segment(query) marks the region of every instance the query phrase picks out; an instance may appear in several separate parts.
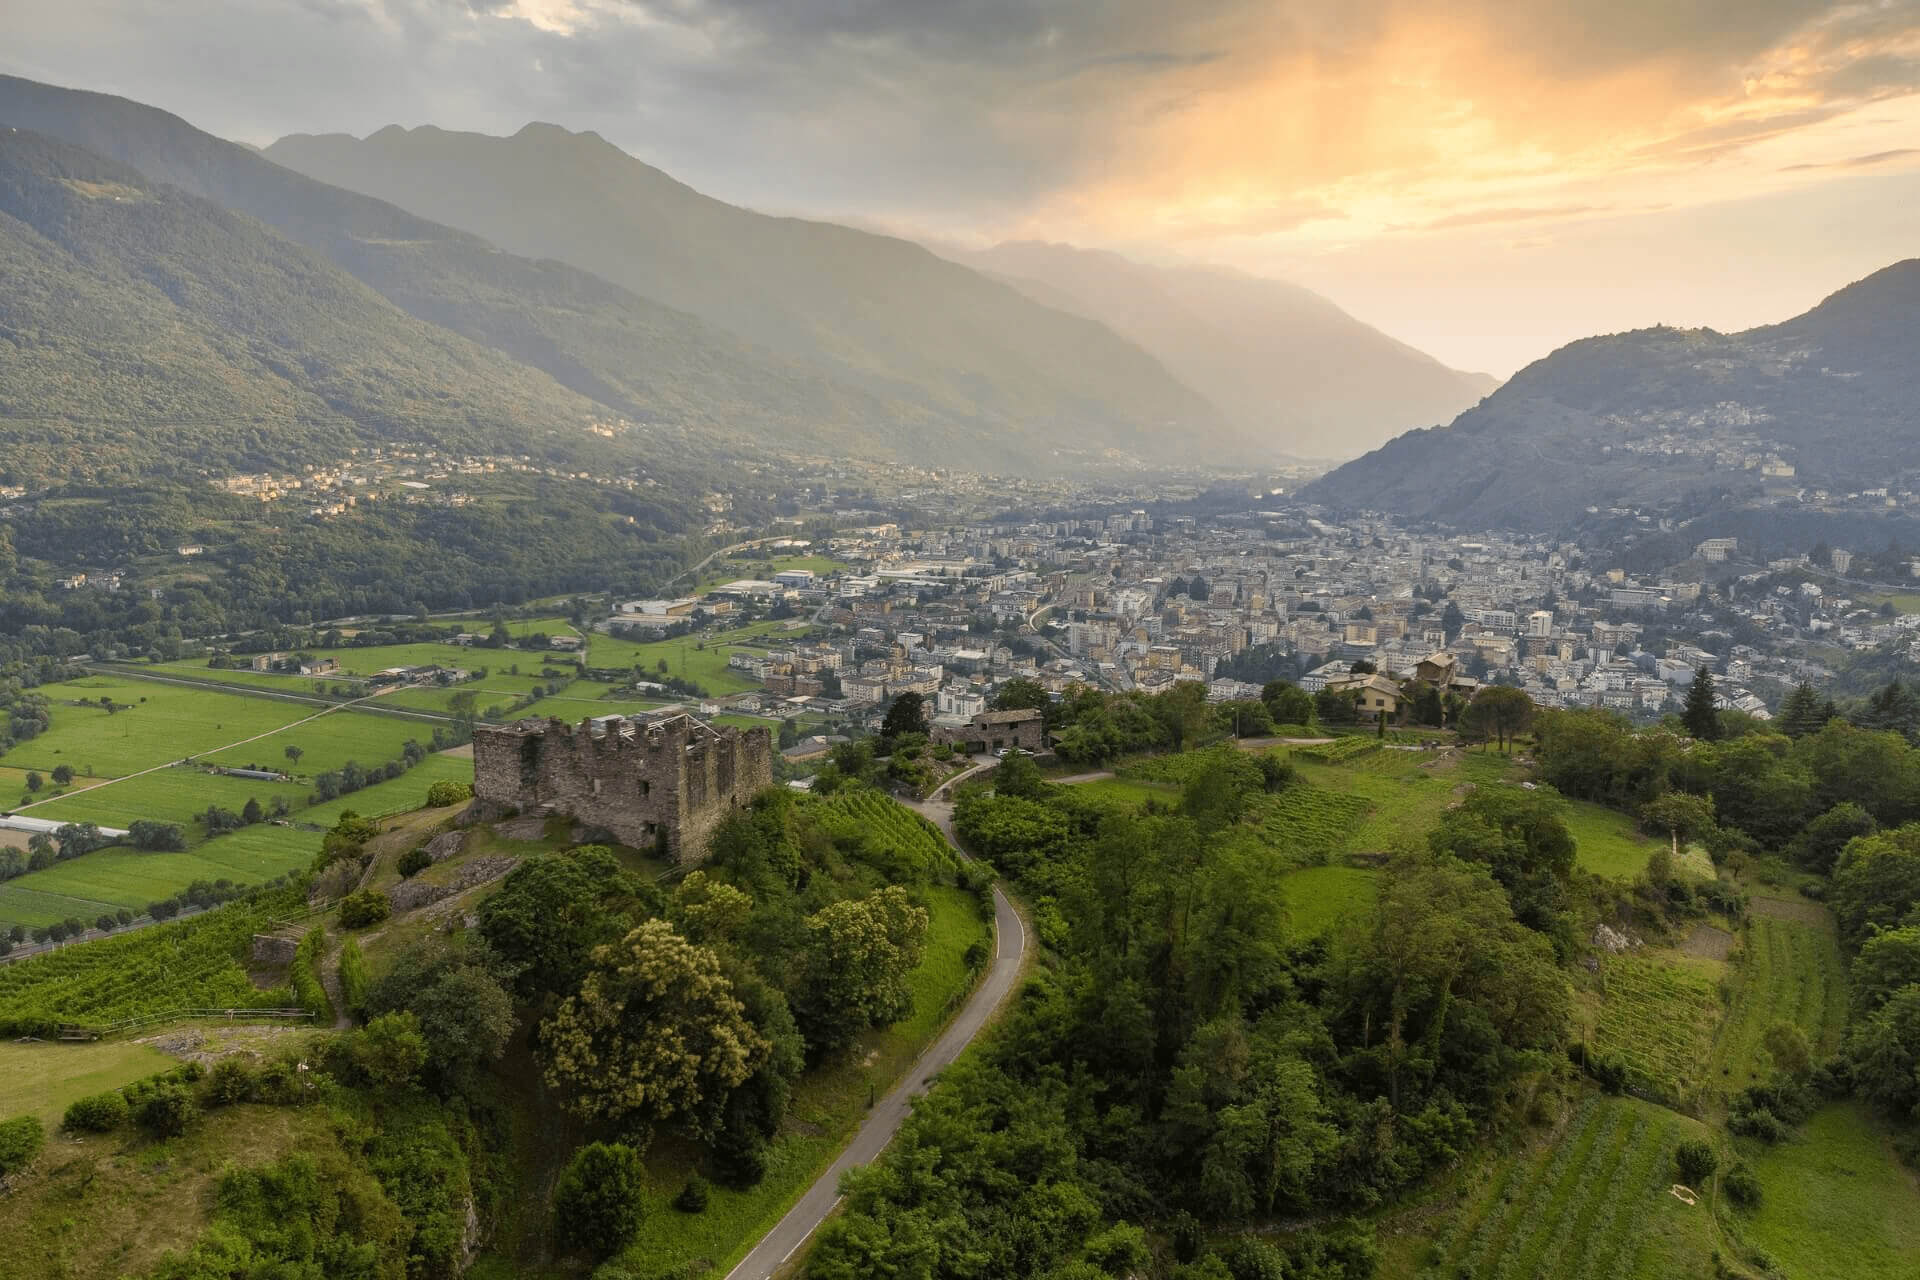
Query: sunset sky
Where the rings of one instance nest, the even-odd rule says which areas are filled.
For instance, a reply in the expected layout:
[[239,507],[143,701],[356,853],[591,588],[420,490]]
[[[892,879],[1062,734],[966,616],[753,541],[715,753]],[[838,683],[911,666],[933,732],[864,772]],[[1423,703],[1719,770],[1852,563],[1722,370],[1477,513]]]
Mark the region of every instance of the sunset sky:
[[533,118],[593,131],[709,193],[764,209],[853,219],[907,233],[985,244],[1016,236],[1103,246],[1149,260],[1219,263],[1301,282],[1453,365],[1504,375],[1573,337],[1660,322],[1733,328],[1785,318],[1850,280],[1920,249],[1920,1],[1833,5],[1780,0],[1447,0],[1446,4],[1381,0],[863,0],[7,0],[0,70],[150,101],[222,135],[260,144],[291,131],[369,131],[394,122],[509,133]]

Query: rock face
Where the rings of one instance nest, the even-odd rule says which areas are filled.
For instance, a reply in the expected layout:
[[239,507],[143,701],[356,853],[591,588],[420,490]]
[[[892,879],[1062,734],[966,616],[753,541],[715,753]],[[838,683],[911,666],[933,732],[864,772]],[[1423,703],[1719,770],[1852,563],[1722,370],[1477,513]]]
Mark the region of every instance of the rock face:
[[433,863],[438,863],[458,854],[466,844],[466,833],[462,831],[449,831],[436,836],[424,846],[427,854]]
[[560,814],[609,832],[621,843],[638,848],[659,847],[678,862],[701,859],[713,829],[727,816],[746,807],[754,795],[772,783],[772,741],[768,729],[718,729],[686,714],[650,719],[585,720],[574,726],[558,720],[527,719],[508,726],[478,726],[474,733],[475,808],[483,816]]
[[253,937],[250,950],[250,956],[253,964],[261,967],[290,965],[295,958],[299,942],[297,938],[271,934],[258,934]]

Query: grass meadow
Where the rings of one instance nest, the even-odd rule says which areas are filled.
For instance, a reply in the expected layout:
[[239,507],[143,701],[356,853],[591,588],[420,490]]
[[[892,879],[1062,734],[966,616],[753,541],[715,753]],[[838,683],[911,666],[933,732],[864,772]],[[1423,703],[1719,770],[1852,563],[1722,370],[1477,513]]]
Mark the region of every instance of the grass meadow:
[[110,1090],[179,1065],[177,1060],[147,1045],[125,1040],[82,1043],[40,1042],[0,1042],[0,1118],[26,1114],[36,1115],[50,1133],[58,1127],[68,1105],[80,1098]]
[[1745,1140],[1740,1143],[1763,1188],[1762,1205],[1751,1215],[1737,1218],[1741,1234],[1766,1252],[1793,1280],[1913,1280],[1920,1275],[1920,1196],[1911,1173],[1898,1163],[1885,1128],[1862,1104],[1850,1101],[1828,1105],[1803,1124],[1792,1139],[1770,1147]]
[[1287,874],[1281,882],[1289,913],[1289,924],[1294,936],[1305,938],[1328,934],[1344,920],[1368,912],[1377,897],[1381,872],[1364,868],[1327,866],[1305,868]]

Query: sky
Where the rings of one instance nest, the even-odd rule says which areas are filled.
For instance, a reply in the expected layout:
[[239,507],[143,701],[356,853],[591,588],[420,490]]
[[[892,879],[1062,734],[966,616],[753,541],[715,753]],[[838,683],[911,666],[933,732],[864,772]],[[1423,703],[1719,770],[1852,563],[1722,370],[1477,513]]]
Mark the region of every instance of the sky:
[[534,119],[592,131],[709,194],[769,211],[848,219],[910,235],[984,246],[1008,237],[1114,249],[1142,260],[1217,264],[1302,283],[1453,366],[1505,375],[1575,337],[1660,323],[1735,329],[1786,318],[1869,271],[1920,252],[1920,0],[1832,4],[1793,0],[604,0],[1,0],[0,70],[162,105],[215,134],[263,145],[288,132],[371,132],[392,123],[509,133]]

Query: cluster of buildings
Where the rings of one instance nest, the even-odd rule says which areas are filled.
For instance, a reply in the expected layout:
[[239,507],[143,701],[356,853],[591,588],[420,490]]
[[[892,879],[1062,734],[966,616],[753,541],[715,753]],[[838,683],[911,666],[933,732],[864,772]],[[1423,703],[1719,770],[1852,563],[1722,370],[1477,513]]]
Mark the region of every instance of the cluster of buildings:
[[[1063,520],[977,522],[921,529],[888,523],[833,538],[829,551],[856,568],[732,586],[768,587],[756,600],[784,600],[811,629],[807,640],[734,653],[728,664],[762,685],[735,702],[771,712],[814,708],[853,718],[875,717],[901,692],[922,694],[940,727],[959,731],[988,710],[996,687],[1017,676],[1058,692],[1076,683],[1153,693],[1185,681],[1202,682],[1215,702],[1257,696],[1261,680],[1282,673],[1309,690],[1351,688],[1398,714],[1397,686],[1419,677],[1466,697],[1487,682],[1519,687],[1543,707],[1599,706],[1649,716],[1678,709],[1699,669],[1712,671],[1722,705],[1764,717],[1783,686],[1832,674],[1798,652],[1809,636],[1862,648],[1897,641],[1920,647],[1920,616],[1883,618],[1810,583],[1741,593],[1758,575],[1726,578],[1740,555],[1736,538],[1705,539],[1690,562],[1648,576],[1605,565],[1606,551],[1508,534],[1454,534],[1409,530],[1379,517],[1332,523],[1310,512],[1281,508],[1216,517],[1151,515],[1138,508]],[[1845,552],[1818,566],[1783,560],[1765,572],[1847,570]],[[706,598],[664,603],[687,613],[726,605],[725,589]]]

